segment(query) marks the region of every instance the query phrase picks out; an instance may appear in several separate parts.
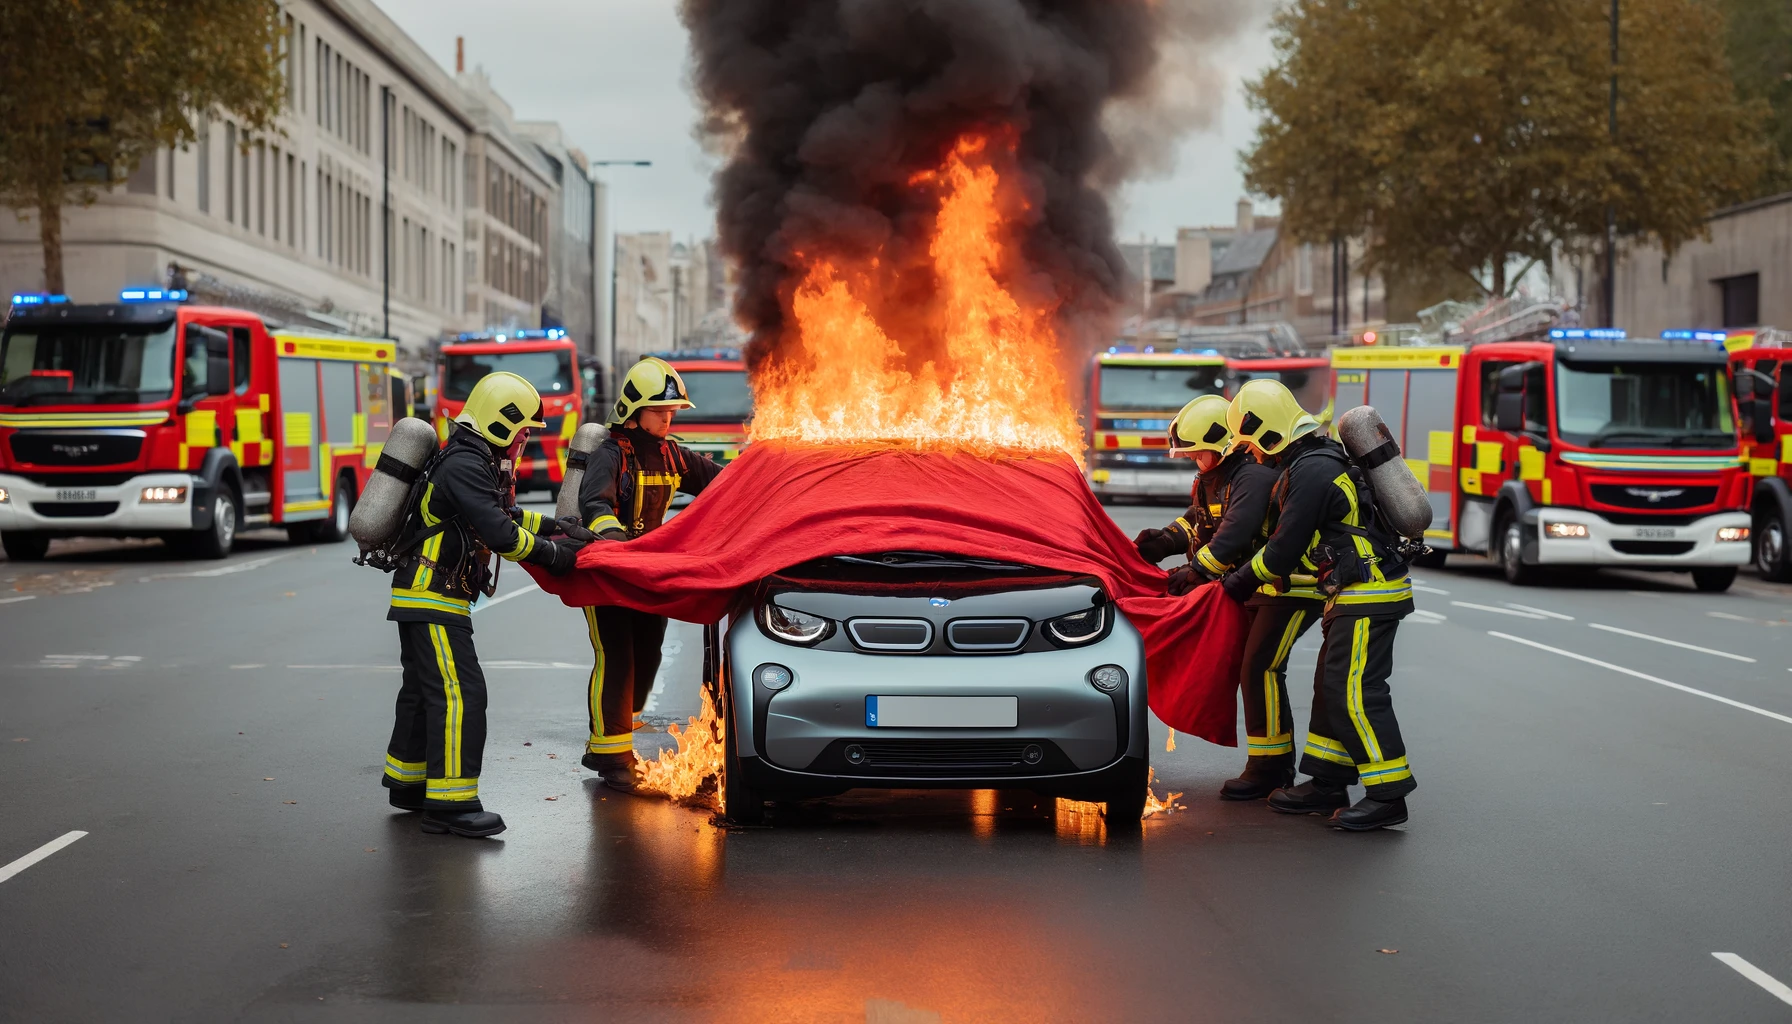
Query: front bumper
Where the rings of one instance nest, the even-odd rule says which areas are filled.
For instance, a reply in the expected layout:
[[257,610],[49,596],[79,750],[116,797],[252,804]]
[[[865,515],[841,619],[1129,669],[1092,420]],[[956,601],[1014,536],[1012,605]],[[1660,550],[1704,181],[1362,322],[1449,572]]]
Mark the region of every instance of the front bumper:
[[[1144,647],[1137,631],[1120,615],[1106,638],[1085,648],[989,656],[874,655],[793,647],[770,639],[750,619],[737,621],[727,635],[730,695],[738,722],[731,722],[744,768],[761,788],[776,793],[819,795],[855,788],[1019,788],[1090,799],[1146,758],[1146,687]],[[1019,714],[1014,728],[891,728],[866,725],[866,697],[892,695],[965,696],[1016,696]],[[872,763],[854,766],[842,755],[850,744],[871,752],[871,762],[893,747],[921,752],[926,770]],[[1087,681],[1089,670],[1108,663],[1124,667],[1130,680],[1118,695],[1103,694]],[[754,669],[768,662],[790,668],[795,681],[777,693],[756,692]],[[994,765],[980,759],[990,750],[1038,745],[1044,756],[1035,764]],[[978,748],[977,755],[957,759],[968,748]]]
[[[1752,545],[1747,541],[1717,541],[1718,530],[1727,527],[1749,528],[1752,522],[1747,512],[1729,512],[1702,517],[1687,525],[1661,526],[1613,523],[1597,513],[1579,509],[1547,507],[1530,510],[1525,516],[1527,548],[1535,537],[1535,564],[1682,569],[1749,564]],[[1547,523],[1579,524],[1587,528],[1587,538],[1552,538],[1547,535]]]
[[[0,474],[0,489],[6,490],[9,499],[0,505],[0,530],[49,532],[70,535],[148,535],[171,531],[188,531],[195,528],[194,500],[201,497],[202,481],[187,473],[146,473],[112,486],[46,484],[10,474]],[[143,489],[151,487],[185,487],[187,493],[181,502],[147,503],[141,500]]]
[[1095,494],[1132,497],[1152,497],[1161,496],[1185,499],[1191,494],[1196,480],[1196,474],[1194,470],[1144,469],[1097,467],[1089,472],[1090,485]]

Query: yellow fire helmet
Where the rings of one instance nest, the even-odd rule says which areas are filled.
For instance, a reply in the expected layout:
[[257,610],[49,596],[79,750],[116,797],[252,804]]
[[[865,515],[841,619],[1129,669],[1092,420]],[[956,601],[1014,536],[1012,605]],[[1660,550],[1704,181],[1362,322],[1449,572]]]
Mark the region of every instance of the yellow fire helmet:
[[1227,415],[1227,425],[1236,438],[1235,444],[1248,444],[1267,455],[1279,454],[1294,440],[1319,428],[1319,422],[1301,406],[1291,391],[1282,382],[1266,379],[1256,379],[1242,385],[1230,403]]
[[1186,404],[1171,423],[1168,432],[1170,457],[1189,456],[1198,451],[1224,452],[1233,435],[1227,425],[1229,403],[1224,397],[1217,395],[1205,395],[1196,398]]
[[543,402],[536,388],[528,380],[514,373],[497,371],[484,376],[472,389],[461,412],[454,420],[474,429],[493,445],[508,448],[518,431],[524,428],[544,428]]
[[694,408],[681,377],[671,365],[657,357],[647,357],[636,363],[629,371],[623,382],[609,422],[612,427],[624,424],[643,408],[662,407],[681,409]]

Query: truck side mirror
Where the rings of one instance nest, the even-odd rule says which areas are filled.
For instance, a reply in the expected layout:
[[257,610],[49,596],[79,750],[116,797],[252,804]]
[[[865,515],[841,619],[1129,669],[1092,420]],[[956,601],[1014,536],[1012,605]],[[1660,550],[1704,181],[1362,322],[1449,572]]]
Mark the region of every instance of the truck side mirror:
[[1524,406],[1524,393],[1503,392],[1498,395],[1496,409],[1496,428],[1502,432],[1516,434],[1523,432],[1525,427]]
[[232,391],[232,377],[230,367],[230,343],[228,335],[221,332],[209,332],[205,338],[207,362],[207,395],[212,396],[228,396]]
[[1749,402],[1751,410],[1750,415],[1753,437],[1757,443],[1771,443],[1775,437],[1775,431],[1772,422],[1772,404],[1768,398],[1754,398]]

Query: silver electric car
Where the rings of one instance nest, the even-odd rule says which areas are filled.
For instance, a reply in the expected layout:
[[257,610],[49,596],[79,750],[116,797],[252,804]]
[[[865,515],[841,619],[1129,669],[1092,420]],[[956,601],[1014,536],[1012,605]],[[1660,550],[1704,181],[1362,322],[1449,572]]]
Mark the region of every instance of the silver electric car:
[[1146,796],[1148,759],[1145,654],[1141,637],[1093,577],[992,560],[923,553],[895,553],[815,559],[766,578],[721,621],[706,630],[705,674],[726,726],[723,795],[726,816],[741,823],[761,820],[766,801],[832,795],[856,788],[1005,788],[1107,803],[1109,825],[1138,822]]

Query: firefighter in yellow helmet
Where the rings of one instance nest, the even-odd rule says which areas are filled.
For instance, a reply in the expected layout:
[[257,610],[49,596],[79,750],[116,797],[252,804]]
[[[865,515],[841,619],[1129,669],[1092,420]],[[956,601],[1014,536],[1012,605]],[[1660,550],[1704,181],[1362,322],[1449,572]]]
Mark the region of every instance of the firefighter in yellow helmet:
[[[665,361],[651,356],[638,362],[625,377],[610,417],[611,435],[588,459],[579,495],[581,521],[603,540],[632,540],[660,527],[676,492],[698,495],[722,470],[706,456],[689,450],[668,438],[677,411],[694,408],[679,373]],[[588,681],[589,738],[582,765],[601,774],[606,785],[631,793],[638,784],[638,762],[633,745],[634,716],[644,708],[660,663],[667,618],[617,606],[584,608],[594,665]]]
[[537,564],[558,575],[571,571],[580,544],[570,539],[548,540],[556,528],[536,514],[520,525],[508,510],[512,493],[508,472],[531,429],[543,428],[542,401],[535,388],[519,375],[497,371],[481,379],[470,393],[445,445],[426,463],[415,480],[399,537],[388,619],[398,624],[403,675],[382,782],[394,807],[423,811],[422,830],[480,838],[505,831],[501,816],[483,809],[478,789],[486,727],[486,685],[472,639],[471,608],[480,593],[490,594],[495,580],[489,556]]
[[[1258,461],[1251,449],[1235,445],[1227,420],[1230,402],[1217,395],[1200,397],[1187,404],[1170,426],[1170,457],[1192,457],[1200,471],[1189,511],[1164,531],[1145,531],[1138,539],[1141,554],[1149,560],[1183,550],[1190,561],[1170,571],[1169,591],[1181,595],[1249,560],[1268,537],[1270,496],[1280,473]],[[1267,586],[1247,600],[1250,622],[1240,674],[1248,747],[1247,763],[1241,775],[1223,784],[1219,796],[1228,800],[1258,800],[1293,782],[1294,762],[1285,669],[1295,641],[1319,619],[1320,603],[1309,579],[1306,586],[1282,594]]]
[[[1415,787],[1388,687],[1397,625],[1413,608],[1407,567],[1389,533],[1377,524],[1372,491],[1341,445],[1323,434],[1318,423],[1280,383],[1260,379],[1242,386],[1229,409],[1228,424],[1240,445],[1252,448],[1281,470],[1272,501],[1273,529],[1264,547],[1245,565],[1231,571],[1222,582],[1228,595],[1243,601],[1265,584],[1280,584],[1310,573],[1326,600],[1311,719],[1300,766],[1311,780],[1270,794],[1269,807],[1288,814],[1329,813],[1332,826],[1363,832],[1407,821],[1406,797]],[[1368,795],[1351,807],[1348,786],[1361,781]]]

